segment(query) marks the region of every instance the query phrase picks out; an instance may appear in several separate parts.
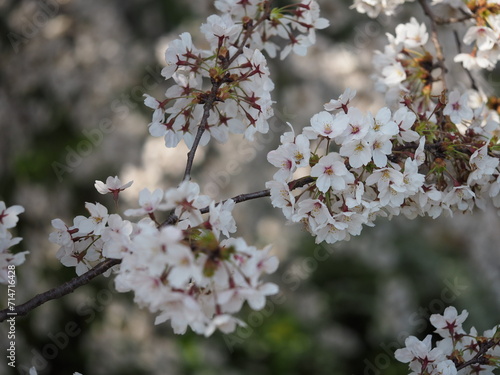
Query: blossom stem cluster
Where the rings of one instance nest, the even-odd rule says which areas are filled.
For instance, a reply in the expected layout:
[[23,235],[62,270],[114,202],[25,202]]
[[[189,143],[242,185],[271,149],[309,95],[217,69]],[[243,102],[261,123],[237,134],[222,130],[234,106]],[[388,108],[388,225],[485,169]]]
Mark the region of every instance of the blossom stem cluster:
[[435,332],[442,338],[433,346],[432,341],[432,335],[428,335],[422,342],[413,336],[408,337],[405,342],[406,347],[395,351],[396,359],[404,363],[409,363],[411,374],[426,375],[456,375],[460,370],[460,374],[493,374],[493,370],[497,368],[500,362],[500,326],[496,326],[480,335],[473,326],[467,334],[461,326],[468,316],[466,309],[459,315],[454,307],[447,307],[442,315],[436,314],[431,315],[430,322],[436,328]]

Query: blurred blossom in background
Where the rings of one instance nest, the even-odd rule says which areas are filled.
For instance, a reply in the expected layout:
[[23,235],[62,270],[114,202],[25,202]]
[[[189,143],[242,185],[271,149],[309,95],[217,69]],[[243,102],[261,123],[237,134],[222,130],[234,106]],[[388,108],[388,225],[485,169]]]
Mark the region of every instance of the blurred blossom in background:
[[[273,279],[282,289],[261,312],[244,311],[240,317],[249,325],[228,336],[217,334],[207,339],[191,335],[175,336],[168,325],[153,326],[154,317],[133,303],[131,294],[115,294],[112,278],[99,278],[62,299],[45,304],[17,322],[17,372],[0,360],[1,374],[16,374],[36,365],[39,374],[166,374],[385,374],[406,372],[406,365],[396,362],[392,355],[410,333],[421,338],[432,331],[427,317],[451,305],[470,310],[469,322],[480,331],[498,323],[500,308],[500,222],[494,210],[451,219],[382,220],[349,242],[332,245],[318,245],[298,226],[286,226],[280,210],[272,210],[269,199],[239,204],[234,212],[239,234],[257,246],[273,243],[282,264]],[[143,92],[160,98],[169,85],[160,75],[166,45],[184,31],[192,33],[195,44],[201,40],[199,26],[215,9],[209,0],[39,0],[0,0],[1,52],[0,75],[0,200],[24,206],[17,232],[24,239],[16,250],[30,250],[26,263],[16,271],[19,275],[16,299],[18,304],[73,277],[74,270],[63,267],[55,258],[56,247],[48,242],[51,219],[58,217],[68,222],[76,215],[85,213],[84,203],[98,201],[112,209],[112,199],[97,194],[93,181],[116,175],[135,184],[121,196],[120,210],[134,206],[140,189],[170,188],[179,184],[186,160],[186,146],[166,150],[162,139],[148,136],[147,127],[152,113],[143,104]],[[256,136],[256,143],[234,135],[226,145],[213,143],[197,152],[193,173],[203,192],[218,200],[263,188],[274,172],[265,159],[268,151],[275,148],[289,121],[298,132],[323,105],[349,87],[357,90],[355,106],[374,113],[383,105],[383,98],[374,92],[371,63],[374,49],[382,49],[395,25],[421,13],[418,7],[409,4],[394,18],[372,20],[349,9],[351,2],[319,0],[323,16],[330,20],[331,27],[318,33],[318,42],[305,57],[292,56],[284,62],[268,61],[276,87],[272,97],[277,103],[269,134]],[[0,306],[4,308],[8,299],[2,291]],[[6,324],[0,326],[0,337],[6,337]]]

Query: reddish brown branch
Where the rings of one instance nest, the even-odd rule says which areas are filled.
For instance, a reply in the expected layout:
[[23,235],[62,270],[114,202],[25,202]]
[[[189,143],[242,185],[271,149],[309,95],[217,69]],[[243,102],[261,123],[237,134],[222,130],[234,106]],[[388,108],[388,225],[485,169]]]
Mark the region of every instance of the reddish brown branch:
[[495,340],[491,340],[484,342],[480,343],[480,346],[478,351],[474,357],[467,361],[456,365],[457,372],[458,371],[469,366],[476,365],[476,364],[481,365],[488,365],[489,363],[489,359],[484,357],[488,350],[494,346],[497,345],[494,341]]

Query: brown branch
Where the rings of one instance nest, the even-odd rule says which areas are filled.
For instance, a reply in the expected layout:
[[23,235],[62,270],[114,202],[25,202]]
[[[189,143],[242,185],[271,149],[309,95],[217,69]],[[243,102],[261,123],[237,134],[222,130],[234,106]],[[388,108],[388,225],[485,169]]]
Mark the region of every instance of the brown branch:
[[85,273],[63,284],[45,292],[37,295],[23,304],[17,306],[12,310],[8,308],[0,311],[0,323],[11,317],[20,316],[24,316],[37,307],[51,300],[59,298],[71,293],[78,288],[86,284],[99,275],[105,272],[112,267],[120,263],[122,261],[118,259],[107,259]]
[[[204,112],[196,133],[192,146],[187,155],[187,161],[183,179],[183,181],[190,178],[191,171],[194,160],[195,154],[202,136],[206,129],[210,112],[215,102],[218,101],[217,93],[224,81],[212,81],[212,88],[204,104]],[[255,29],[259,27],[270,15],[270,10],[269,5],[267,5],[263,14],[254,24],[248,25],[245,30],[245,34],[236,51],[229,59],[223,60],[222,69],[225,70],[236,60],[239,55],[241,55],[246,44]]]
[[[235,203],[238,203],[259,198],[263,197],[270,196],[270,189],[263,190],[251,193],[241,194],[231,198]],[[296,180],[294,180],[288,183],[290,190],[293,190],[304,186],[315,181],[313,177],[309,176],[305,176]],[[204,207],[206,208],[200,209],[201,213],[206,213],[209,211],[209,207]],[[218,204],[226,202],[224,200]]]
[[489,349],[496,345],[496,344],[493,339],[488,341],[480,343],[480,346],[478,351],[474,357],[467,361],[456,365],[457,372],[458,371],[466,367],[476,364],[483,365],[488,365],[490,361],[486,358],[484,356]]
[[434,17],[435,22],[439,25],[443,25],[452,24],[463,22],[474,18],[473,17],[472,15],[465,15],[461,17],[448,18],[446,19],[435,16]]
[[198,127],[196,135],[192,146],[187,155],[187,161],[185,170],[183,178],[183,181],[190,178],[191,171],[194,160],[195,154],[200,141],[203,134],[206,129],[210,112],[217,98],[217,93],[222,83],[223,82],[214,82],[210,93],[204,105],[204,110],[203,114],[202,119]]
[[[260,198],[270,196],[270,189],[266,189],[260,191],[238,195],[231,198],[235,203],[239,203],[251,200]],[[314,178],[310,176],[306,176],[290,182],[289,181],[288,185],[291,190],[302,187],[312,182],[314,182]],[[175,214],[171,214],[161,225],[161,227],[174,224],[178,218]],[[200,209],[200,213],[204,214],[209,212],[209,208],[208,206]],[[216,205],[223,203],[228,200],[223,200]]]
[[443,50],[440,43],[438,38],[437,27],[438,22],[437,21],[429,6],[425,0],[418,0],[423,9],[424,13],[429,17],[431,24],[431,39],[433,43],[436,50],[436,56],[438,61],[438,65],[441,69],[441,78],[444,90],[448,89],[447,88],[445,77],[447,70],[444,57]]

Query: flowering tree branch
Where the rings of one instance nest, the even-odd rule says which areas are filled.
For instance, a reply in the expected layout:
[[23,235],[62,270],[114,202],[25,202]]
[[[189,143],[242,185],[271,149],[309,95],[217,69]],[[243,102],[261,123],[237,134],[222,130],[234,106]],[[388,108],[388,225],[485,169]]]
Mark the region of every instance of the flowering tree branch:
[[[38,295],[11,310],[5,309],[0,311],[0,323],[12,316],[24,316],[39,306],[51,300],[60,298],[74,291],[78,288],[88,283],[96,277],[104,273],[112,267],[121,263],[121,259],[106,259],[82,275],[78,276],[63,284]],[[239,203],[264,197],[270,196],[270,190],[266,189],[259,191],[245,194],[241,194],[231,198],[235,203]],[[290,182],[290,188],[293,189],[302,187],[314,181],[309,175]],[[168,219],[161,225],[172,225],[178,218],[174,215],[170,215]],[[209,208],[205,207],[199,211],[204,214],[209,212]]]
[[[397,25],[395,36],[388,34],[388,45],[375,56],[377,88],[386,94],[387,104],[374,115],[364,112],[353,105],[355,90],[347,89],[337,98],[333,98],[297,134],[293,128],[281,136],[278,148],[269,152],[266,158],[277,170],[265,190],[244,194],[219,202],[201,194],[200,185],[190,180],[196,150],[212,137],[221,142],[227,141],[229,133],[241,134],[253,141],[255,132],[266,133],[269,129],[268,119],[273,115],[271,93],[274,87],[263,51],[274,58],[279,50],[282,59],[292,52],[303,56],[316,39],[315,30],[327,27],[329,22],[319,16],[319,7],[315,0],[304,0],[272,10],[270,1],[215,2],[222,14],[210,16],[200,28],[210,48],[197,50],[189,33],[183,33],[166,49],[163,76],[174,81],[162,101],[146,95],[145,104],[154,110],[149,129],[151,135],[164,137],[166,147],[174,147],[183,139],[189,148],[183,180],[176,188],[151,190],[143,189],[139,195],[139,208],[125,210],[124,216],[142,218],[135,222],[111,213],[101,204],[85,203],[89,216],[77,216],[70,227],[58,218],[51,222],[55,230],[48,239],[61,246],[56,257],[66,266],[76,267],[78,277],[33,298],[24,304],[0,312],[0,321],[15,315],[23,315],[47,301],[64,296],[119,263],[114,285],[119,292],[134,291],[136,303],[158,314],[155,323],[170,322],[175,333],[185,333],[188,327],[198,334],[209,336],[217,329],[228,334],[244,323],[233,315],[246,301],[254,311],[264,308],[267,296],[278,293],[278,286],[260,278],[277,270],[278,259],[270,253],[270,245],[260,250],[231,235],[238,229],[231,213],[236,203],[269,196],[274,207],[280,208],[288,222],[301,222],[318,242],[336,243],[360,234],[364,226],[373,226],[377,217],[403,215],[411,219],[420,216],[436,217],[486,206],[486,198],[500,208],[500,98],[480,96],[474,101],[468,101],[468,94],[447,90],[445,58],[438,36],[438,25],[446,22],[434,14],[426,0],[418,0],[431,24],[430,36],[435,52],[428,49],[429,34],[425,25],[414,18],[408,23]],[[468,315],[447,307],[443,315],[432,314],[431,322],[449,346],[433,349],[430,336],[421,341],[413,337],[407,339],[406,348],[396,351],[396,358],[425,374],[455,374],[462,368],[498,363],[498,327],[479,336],[473,329],[467,336],[460,326]],[[466,5],[445,0],[436,1],[470,14],[470,19],[477,23],[464,34],[463,43],[474,44],[470,53],[459,53],[452,61],[462,62],[465,69],[494,68],[500,59],[500,6],[495,2],[470,0]],[[0,243],[4,258],[2,270],[15,274],[15,267],[23,262],[25,253],[12,254],[4,251],[21,240],[12,237],[8,229],[14,227],[22,206],[7,207],[0,201]],[[381,11],[391,15],[401,2],[355,0],[356,10],[375,18]],[[103,194],[112,193],[116,203],[120,192],[131,185],[109,177],[106,183],[96,182],[96,189]],[[438,66],[441,70],[441,95],[436,96],[434,72]],[[0,281],[15,279],[15,275],[4,272]],[[164,215],[168,218],[161,224],[156,215]],[[294,179],[297,172],[307,177]]]
[[457,359],[455,362],[457,371],[468,367],[472,367],[475,365],[490,365],[490,358],[486,357],[489,350],[499,344],[498,340],[490,339],[491,340],[483,341],[478,343],[479,348],[473,358],[467,361],[460,363]]

